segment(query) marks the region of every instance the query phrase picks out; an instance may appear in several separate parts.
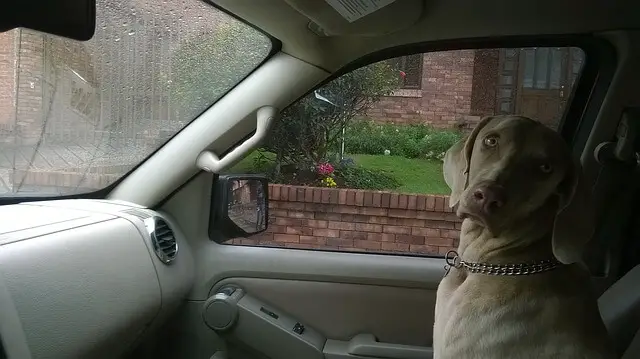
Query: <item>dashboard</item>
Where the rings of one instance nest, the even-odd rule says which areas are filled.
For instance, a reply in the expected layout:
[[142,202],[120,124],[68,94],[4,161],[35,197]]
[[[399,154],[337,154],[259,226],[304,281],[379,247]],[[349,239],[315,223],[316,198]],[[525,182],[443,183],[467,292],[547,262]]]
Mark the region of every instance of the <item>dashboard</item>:
[[0,207],[0,336],[4,353],[0,353],[0,358],[115,358],[126,354],[164,322],[177,308],[194,282],[194,268],[190,250],[180,230],[169,215],[132,204],[114,201],[77,199],[26,203]]

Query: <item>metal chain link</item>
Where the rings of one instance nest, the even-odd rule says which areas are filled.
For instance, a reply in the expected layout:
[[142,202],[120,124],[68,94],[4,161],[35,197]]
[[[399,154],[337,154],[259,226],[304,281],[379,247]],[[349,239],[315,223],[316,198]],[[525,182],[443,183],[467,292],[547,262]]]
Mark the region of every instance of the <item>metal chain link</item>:
[[560,262],[554,259],[550,260],[543,260],[529,263],[509,264],[493,264],[469,262],[462,260],[456,251],[452,250],[446,253],[445,258],[447,264],[445,267],[446,272],[445,277],[451,267],[459,269],[464,269],[471,273],[475,273],[500,276],[507,276],[530,275],[549,271],[557,268],[562,265]]

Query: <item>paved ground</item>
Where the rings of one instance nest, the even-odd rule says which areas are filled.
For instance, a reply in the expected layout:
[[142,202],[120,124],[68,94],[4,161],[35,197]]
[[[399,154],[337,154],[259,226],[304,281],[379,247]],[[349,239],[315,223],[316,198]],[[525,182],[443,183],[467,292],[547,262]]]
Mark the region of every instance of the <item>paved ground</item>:
[[39,192],[50,193],[53,189],[56,193],[55,186],[48,186],[43,183],[25,183],[24,179],[20,178],[25,171],[38,173],[40,179],[49,172],[56,173],[64,172],[78,175],[78,178],[84,177],[88,174],[96,175],[105,174],[116,175],[125,173],[151,153],[153,148],[134,145],[115,147],[109,145],[93,146],[84,146],[76,145],[70,146],[42,145],[36,151],[35,146],[24,147],[17,147],[12,145],[0,144],[0,193],[11,193],[15,191],[13,183],[15,178],[16,186],[22,182],[19,192]]

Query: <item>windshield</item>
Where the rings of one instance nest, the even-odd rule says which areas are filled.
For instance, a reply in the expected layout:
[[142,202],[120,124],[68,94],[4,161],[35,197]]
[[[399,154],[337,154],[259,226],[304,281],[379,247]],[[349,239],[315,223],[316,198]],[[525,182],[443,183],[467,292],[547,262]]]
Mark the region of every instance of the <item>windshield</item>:
[[147,1],[143,0],[98,0],[96,34],[89,42],[79,42],[23,29],[0,33],[0,184],[0,195],[56,195],[81,193],[104,188],[128,172],[233,87],[262,62],[271,51],[271,40],[260,32],[200,0]]

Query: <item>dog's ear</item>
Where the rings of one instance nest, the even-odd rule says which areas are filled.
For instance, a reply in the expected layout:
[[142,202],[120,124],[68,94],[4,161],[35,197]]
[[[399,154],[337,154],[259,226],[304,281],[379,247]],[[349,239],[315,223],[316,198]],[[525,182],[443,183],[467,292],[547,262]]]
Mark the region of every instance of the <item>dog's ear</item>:
[[566,264],[581,262],[583,252],[587,243],[591,238],[595,230],[595,213],[591,193],[591,189],[585,181],[580,163],[574,160],[563,181],[558,188],[559,206],[554,222],[552,238],[552,247],[554,256],[561,262]]
[[443,174],[445,182],[451,190],[449,198],[449,206],[454,207],[459,201],[459,199],[466,186],[465,185],[467,178],[466,174],[464,173],[466,165],[464,153],[465,139],[462,139],[452,146],[445,154],[443,165]]
[[481,129],[487,125],[494,117],[489,116],[482,119],[472,131],[470,135],[454,144],[445,154],[443,165],[443,173],[445,181],[451,190],[449,201],[449,206],[454,207],[459,201],[461,195],[468,185],[468,175],[473,149],[477,136]]

